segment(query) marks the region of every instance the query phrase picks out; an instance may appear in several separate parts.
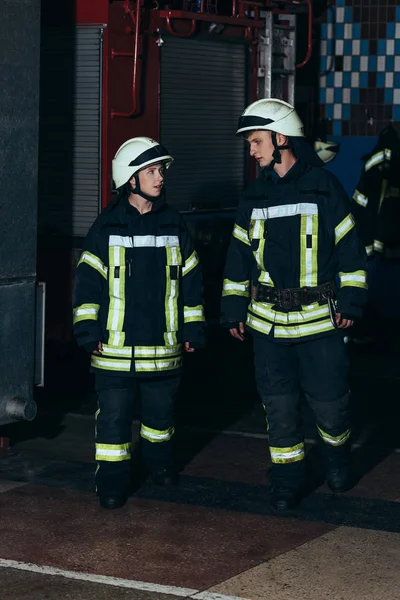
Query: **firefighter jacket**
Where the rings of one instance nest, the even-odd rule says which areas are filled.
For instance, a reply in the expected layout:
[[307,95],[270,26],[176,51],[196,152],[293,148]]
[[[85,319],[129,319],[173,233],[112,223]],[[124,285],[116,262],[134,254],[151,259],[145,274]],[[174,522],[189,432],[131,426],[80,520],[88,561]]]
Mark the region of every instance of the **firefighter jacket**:
[[366,298],[367,285],[365,252],[356,232],[348,198],[335,177],[323,168],[310,166],[298,160],[283,179],[276,180],[273,173],[264,168],[259,178],[248,187],[243,201],[238,210],[225,270],[222,297],[222,322],[226,327],[233,323],[244,322],[254,333],[267,335],[274,342],[294,342],[329,334],[335,331],[327,301],[303,306],[298,310],[286,310],[271,304],[250,299],[249,291],[253,285],[258,283],[282,289],[318,286],[340,278],[340,284],[337,294],[337,310],[345,318],[360,318]]
[[380,136],[377,145],[371,153],[363,158],[364,165],[360,179],[353,197],[354,204],[352,210],[363,242],[369,257],[377,253],[389,256],[400,256],[400,141],[396,132],[389,129]]
[[133,376],[174,375],[181,369],[183,342],[189,341],[196,347],[203,345],[204,314],[202,296],[202,279],[199,261],[188,232],[179,214],[167,205],[162,198],[153,203],[151,212],[141,215],[128,201],[127,195],[115,199],[98,217],[87,236],[83,252],[77,267],[73,306],[74,331],[78,344],[94,351],[98,342],[102,342],[103,349],[100,355],[91,355],[91,366],[109,374]]

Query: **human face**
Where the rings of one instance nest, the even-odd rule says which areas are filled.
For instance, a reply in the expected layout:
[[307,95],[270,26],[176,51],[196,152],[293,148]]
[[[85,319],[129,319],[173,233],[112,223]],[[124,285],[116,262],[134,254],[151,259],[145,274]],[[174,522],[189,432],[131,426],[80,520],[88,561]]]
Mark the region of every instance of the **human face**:
[[164,181],[165,169],[165,165],[162,163],[158,163],[147,166],[138,172],[140,187],[141,191],[151,197],[157,198],[161,194],[163,186]]
[[270,131],[257,130],[249,133],[247,140],[249,144],[250,156],[254,157],[260,166],[261,167],[267,167],[271,162],[273,158],[274,146],[272,142],[271,133]]

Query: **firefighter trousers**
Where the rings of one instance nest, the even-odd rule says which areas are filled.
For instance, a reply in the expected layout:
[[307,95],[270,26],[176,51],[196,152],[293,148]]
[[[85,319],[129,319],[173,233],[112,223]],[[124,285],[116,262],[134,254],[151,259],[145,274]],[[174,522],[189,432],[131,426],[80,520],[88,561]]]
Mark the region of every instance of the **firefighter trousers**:
[[268,428],[271,459],[271,484],[300,488],[304,478],[304,437],[301,420],[301,396],[305,396],[315,416],[326,468],[341,466],[348,463],[350,446],[349,441],[350,433],[348,375],[349,365],[348,352],[341,332],[332,335],[298,343],[276,343],[259,336],[254,336],[255,375],[258,389],[265,410]]
[[130,484],[131,472],[132,425],[135,401],[140,398],[141,412],[141,424],[140,431],[142,456],[147,470],[154,471],[173,467],[172,439],[174,432],[173,410],[180,383],[181,377],[140,378],[111,376],[103,373],[96,374],[96,389],[98,396],[98,409],[96,413],[96,428],[95,435],[97,468],[95,477],[97,493],[101,495],[119,496],[125,494]]

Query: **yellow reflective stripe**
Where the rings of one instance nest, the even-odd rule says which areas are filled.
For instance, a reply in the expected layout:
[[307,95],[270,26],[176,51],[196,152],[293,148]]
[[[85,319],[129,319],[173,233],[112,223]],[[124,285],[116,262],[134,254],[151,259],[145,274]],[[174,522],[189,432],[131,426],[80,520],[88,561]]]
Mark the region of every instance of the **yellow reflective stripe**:
[[353,216],[349,213],[342,221],[339,225],[336,226],[335,231],[335,244],[338,244],[343,238],[354,226],[354,220]]
[[364,207],[366,207],[368,203],[368,198],[363,194],[357,190],[356,190],[353,196],[353,200],[361,206]]
[[389,149],[385,149],[373,155],[366,163],[365,166],[365,170],[366,172],[370,169],[380,164],[386,160],[390,160],[391,158],[391,150]]
[[276,326],[274,330],[274,337],[279,338],[292,338],[303,337],[327,331],[334,329],[334,326],[330,319],[323,320],[319,322],[305,325],[294,325],[289,328],[287,328],[280,326]]
[[374,240],[373,245],[373,249],[378,252],[383,252],[384,248],[384,243],[378,240]]
[[112,344],[102,344],[103,349],[102,354],[105,355],[118,357],[125,358],[132,358],[132,347],[128,346],[123,347],[115,346]]
[[250,242],[247,231],[243,228],[236,224],[235,224],[233,232],[233,236],[240,241],[249,246],[250,246]]
[[74,325],[79,322],[85,320],[91,320],[98,321],[98,314],[100,306],[99,304],[93,304],[87,303],[79,306],[73,309],[73,323]]
[[267,323],[256,318],[250,314],[248,314],[247,317],[246,324],[253,329],[260,332],[265,334],[269,334],[272,328],[272,324]]
[[247,298],[249,295],[249,281],[238,282],[228,279],[224,279],[223,283],[223,287],[222,296],[229,296],[233,295],[242,296]]
[[108,342],[110,346],[117,347],[124,347],[125,339],[125,332],[121,331],[109,331],[109,335]]
[[158,430],[150,428],[142,424],[140,432],[141,437],[151,442],[155,443],[169,441],[175,433],[175,428],[172,426],[165,430]]
[[317,427],[319,434],[324,441],[329,444],[333,446],[339,446],[344,444],[349,438],[351,434],[351,430],[349,429],[347,430],[343,433],[338,436],[332,436],[327,433],[324,431],[317,425]]
[[274,287],[274,284],[271,278],[269,273],[265,271],[261,271],[260,275],[258,279],[259,282],[265,285],[270,285],[268,286]]
[[310,305],[301,311],[293,311],[286,313],[272,309],[273,304],[260,303],[253,299],[250,305],[250,309],[259,316],[268,319],[274,323],[279,323],[285,325],[300,324],[330,316],[328,304],[321,307],[316,304]]
[[131,360],[116,359],[107,358],[100,356],[92,355],[91,360],[91,366],[104,370],[129,372],[131,367]]
[[199,263],[198,254],[194,251],[185,262],[185,263],[182,269],[182,273],[183,277],[185,276],[193,270]]
[[367,280],[367,275],[365,270],[359,270],[354,272],[339,272],[340,282],[340,287],[357,287],[361,288],[368,289]]
[[382,182],[380,197],[378,212],[380,213],[383,202],[386,196],[386,192],[388,187],[388,180],[384,179]]
[[[177,266],[181,263],[178,262],[181,257],[180,253],[176,251],[180,249],[174,248],[166,247],[166,255],[167,259],[166,272],[166,284],[165,307],[166,326],[167,334],[170,333],[176,332],[178,328],[178,305],[179,283],[179,279],[171,279],[171,266]],[[171,345],[176,344],[176,333],[173,341]]]
[[304,449],[304,443],[302,442],[292,447],[270,447],[271,461],[276,464],[289,463],[296,462],[304,459],[305,454]]
[[202,304],[197,306],[184,306],[184,323],[195,322],[201,322],[205,321],[204,310]]
[[317,264],[318,242],[318,215],[314,214],[313,215],[303,214],[301,216],[300,245],[300,286],[314,287],[318,285],[318,268]]
[[95,443],[96,451],[95,459],[98,461],[117,462],[131,459],[131,443],[117,444],[111,444]]
[[256,261],[260,271],[266,271],[264,263],[264,253],[266,241],[264,237],[265,227],[265,221],[258,221],[257,230],[257,234],[259,237],[259,242],[257,250],[253,252]]
[[[126,247],[118,246],[109,246],[109,262],[110,266],[109,275],[109,292],[110,302],[107,323],[107,329],[111,332],[121,332],[123,327],[125,312],[125,282],[126,276],[125,255]],[[111,342],[111,338],[107,341]]]
[[154,360],[150,359],[146,360],[135,360],[135,372],[160,372],[167,371],[180,368],[182,364],[182,356],[177,357],[160,359],[158,360]]
[[372,245],[370,245],[365,247],[367,256],[371,256],[372,255],[374,250]]
[[100,258],[88,251],[84,251],[81,256],[77,266],[84,263],[90,266],[96,270],[107,280],[107,275],[108,269],[100,259]]
[[172,346],[177,345],[177,337],[176,332],[165,332],[164,335],[164,340],[167,345]]
[[180,354],[182,351],[182,343],[174,346],[134,346],[134,358],[152,358],[167,357],[173,355]]

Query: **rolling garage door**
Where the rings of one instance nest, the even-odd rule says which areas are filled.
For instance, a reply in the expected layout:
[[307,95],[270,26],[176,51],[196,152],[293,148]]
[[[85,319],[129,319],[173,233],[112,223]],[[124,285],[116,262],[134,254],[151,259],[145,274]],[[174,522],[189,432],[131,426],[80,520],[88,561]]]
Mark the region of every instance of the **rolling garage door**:
[[161,140],[176,160],[168,173],[166,183],[169,203],[181,211],[208,210],[217,210],[236,207],[244,184],[245,162],[245,150],[243,142],[235,137],[238,119],[246,106],[247,60],[248,45],[207,38],[188,39],[165,36],[161,52]]
[[41,75],[39,141],[39,230],[40,234],[74,237],[81,237],[85,235],[98,214],[100,205],[101,75],[102,45],[102,29],[96,26],[80,26],[68,29],[43,29],[41,47]]

